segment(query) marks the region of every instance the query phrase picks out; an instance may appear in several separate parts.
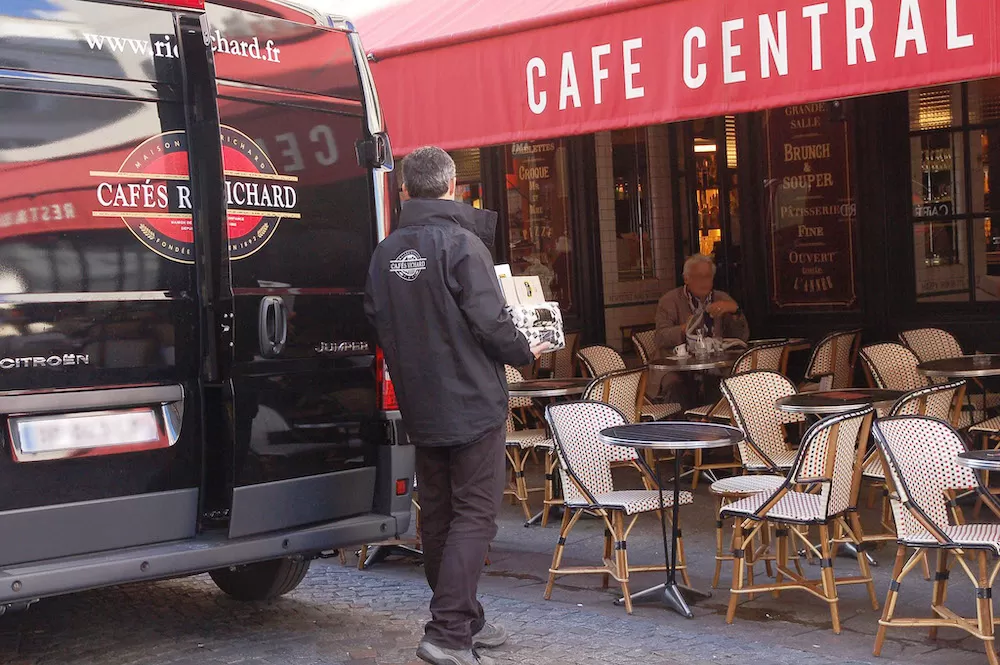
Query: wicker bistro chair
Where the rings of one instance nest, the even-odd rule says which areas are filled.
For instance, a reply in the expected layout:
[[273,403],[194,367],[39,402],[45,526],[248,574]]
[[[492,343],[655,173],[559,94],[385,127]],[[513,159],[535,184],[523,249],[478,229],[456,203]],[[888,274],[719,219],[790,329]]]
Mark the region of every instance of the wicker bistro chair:
[[656,356],[657,348],[655,341],[655,330],[649,330],[633,333],[631,338],[636,350],[641,363],[647,366],[652,359]]
[[[645,418],[642,411],[647,373],[645,369],[626,370],[611,371],[595,379],[588,387],[583,396],[583,400],[599,401],[613,406],[624,414],[629,423],[639,423]],[[630,465],[634,457],[629,449],[621,449],[611,462],[617,465],[622,464]],[[653,450],[643,451],[646,463],[651,466],[657,463]]]
[[923,328],[900,332],[899,337],[900,342],[907,347],[923,362],[956,357],[964,355],[961,345],[953,335],[945,330],[934,328]]
[[[893,390],[910,391],[936,384],[916,369],[920,361],[911,350],[897,343],[886,342],[863,347],[860,352],[868,380],[869,386]],[[957,415],[956,427],[965,428],[984,419],[984,414],[978,410],[973,411],[961,410]]]
[[581,349],[577,352],[577,356],[580,361],[586,376],[595,378],[617,370],[623,370],[627,368],[625,361],[619,352],[611,347],[603,345],[593,345]]
[[800,387],[801,392],[846,388],[852,385],[861,336],[861,329],[831,333],[821,340],[814,348],[804,376],[805,381]]
[[[784,482],[784,476],[765,474],[761,475],[749,474],[725,478],[714,482],[710,487],[710,492],[716,500],[716,550],[715,557],[716,565],[712,583],[712,588],[718,588],[723,563],[735,561],[735,557],[725,549],[724,530],[726,521],[722,517],[722,510],[730,503],[764,492],[771,493],[777,490]],[[754,565],[759,559],[765,562],[767,576],[773,576],[771,564],[775,559],[774,555],[769,553],[771,529],[762,529],[760,534],[761,538],[761,546],[748,552],[747,572],[750,585],[754,583]],[[734,543],[731,543],[730,552]]]
[[[594,378],[602,377],[610,373],[627,369],[626,363],[618,351],[608,346],[600,345],[592,345],[579,350],[576,355],[580,361],[586,376]],[[660,420],[679,414],[682,410],[680,404],[670,403],[654,403],[649,401],[645,394],[645,386],[643,389],[640,410],[642,418],[648,420]],[[631,409],[626,409],[626,413],[631,413]],[[643,367],[648,363],[644,361]]]
[[[890,587],[875,641],[874,655],[880,654],[888,627],[927,627],[933,640],[939,627],[958,628],[985,642],[988,661],[991,665],[999,664],[994,644],[994,621],[991,587],[1000,569],[1000,524],[959,524],[949,521],[947,494],[968,489],[975,490],[995,515],[1000,516],[1000,506],[980,482],[974,471],[956,464],[955,457],[966,450],[963,440],[951,426],[939,420],[918,416],[905,416],[879,420],[874,428],[877,443],[886,463],[893,510],[899,534],[899,541]],[[901,583],[921,559],[933,550],[937,550],[937,569],[931,599],[932,618],[904,618],[895,616]],[[962,617],[945,606],[947,586],[954,560],[976,588],[977,615],[975,619]],[[908,556],[908,548],[913,548],[917,551]]]
[[[961,356],[965,353],[957,339],[948,331],[936,328],[923,328],[901,332],[898,337],[902,343],[915,353],[920,362],[924,362]],[[1000,394],[988,391],[979,380],[973,379],[974,384],[979,389],[975,392],[969,391],[966,395],[970,405],[975,411],[984,411],[1000,407]]]
[[[862,461],[874,413],[872,406],[826,418],[814,424],[804,436],[793,467],[781,487],[770,493],[763,492],[731,503],[722,510],[722,517],[734,517],[734,555],[738,560],[733,570],[733,579],[726,623],[732,623],[741,595],[796,589],[804,590],[829,603],[834,633],[841,631],[837,586],[853,584],[866,584],[873,608],[878,609],[869,563],[859,540],[852,532],[847,520],[848,512],[856,500],[855,467]],[[746,572],[748,565],[746,551],[756,534],[767,527],[767,523],[775,524],[777,545],[777,574],[774,582],[760,585],[748,585]],[[836,579],[833,566],[833,533],[839,530],[847,533],[849,538],[859,549],[857,556],[861,576]],[[788,567],[789,537],[794,536],[812,553],[820,557],[821,579],[809,579]],[[814,525],[819,528],[819,546],[814,545],[798,527]],[[793,491],[795,485],[813,487],[815,492]]]
[[[529,504],[529,493],[543,491],[544,497],[542,524],[547,525],[549,509],[556,503],[551,470],[555,468],[553,440],[544,428],[517,429],[514,414],[519,410],[523,413],[533,407],[532,399],[525,397],[510,397],[505,451],[507,460],[511,468],[511,481],[505,491],[505,496],[512,496],[521,506],[527,520],[531,519],[532,515]],[[538,488],[528,488],[525,476],[525,469],[529,454],[532,450],[541,450],[545,452],[544,464],[546,479],[544,487]],[[518,383],[524,378],[516,368],[506,366],[507,383]]]
[[911,391],[931,385],[930,380],[918,372],[917,367],[920,361],[912,351],[898,343],[884,342],[863,347],[860,352],[869,386],[892,390]]
[[[965,381],[956,381],[951,383],[934,385],[908,392],[898,399],[888,413],[887,417],[918,415],[937,419],[955,425],[961,411],[962,398],[965,388]],[[868,507],[873,506],[874,492],[882,488],[883,498],[881,516],[882,532],[874,534],[865,534],[860,521],[860,515],[856,507],[851,514],[851,524],[854,531],[864,543],[872,543],[897,540],[897,532],[885,483],[885,468],[877,446],[869,450],[861,471],[862,478],[871,482],[868,500]],[[956,519],[962,520],[959,506],[952,504]],[[930,580],[930,574],[925,561],[925,577]]]
[[[657,489],[633,490],[615,490],[611,471],[611,462],[631,453],[631,462],[643,472],[652,488],[656,487],[653,475],[634,450],[610,446],[600,442],[597,436],[602,429],[627,423],[625,415],[611,405],[598,402],[573,402],[547,406],[546,416],[554,435],[564,492],[564,512],[559,538],[554,553],[544,597],[550,599],[557,576],[573,574],[602,574],[605,589],[612,577],[620,584],[627,614],[632,614],[632,604],[628,585],[630,573],[637,572],[665,571],[666,565],[633,566],[628,563],[627,539],[639,516],[660,511],[660,497]],[[568,535],[584,512],[595,514],[605,522],[603,567],[562,567],[562,558]],[[687,585],[688,579],[682,539],[678,539],[678,569]],[[692,497],[689,492],[680,492],[681,505],[692,504]],[[673,507],[673,494],[668,492],[663,495],[664,507]]]
[[738,447],[744,468],[754,473],[783,473],[792,467],[796,459],[796,452],[786,441],[785,426],[806,421],[805,415],[783,412],[777,408],[776,401],[783,397],[796,394],[795,386],[784,376],[775,372],[755,371],[732,376],[722,381],[721,389],[731,408],[735,425],[744,432],[745,439]]
[[[734,375],[756,370],[767,370],[781,373],[789,344],[786,340],[772,343],[763,344],[750,348],[739,357],[732,367],[730,375]],[[727,422],[731,421],[732,413],[725,398],[721,398],[717,402],[687,410],[684,414],[697,420],[718,420]]]
[[[757,370],[766,370],[779,372],[784,365],[788,350],[788,340],[757,345],[749,349],[738,358],[731,370],[731,376]],[[685,415],[694,420],[732,422],[732,412],[725,397],[721,397],[716,403],[695,408],[687,411]],[[737,469],[742,466],[740,462],[706,464],[703,459],[704,451],[695,449],[692,479],[692,489],[696,489],[702,472],[718,469]]]

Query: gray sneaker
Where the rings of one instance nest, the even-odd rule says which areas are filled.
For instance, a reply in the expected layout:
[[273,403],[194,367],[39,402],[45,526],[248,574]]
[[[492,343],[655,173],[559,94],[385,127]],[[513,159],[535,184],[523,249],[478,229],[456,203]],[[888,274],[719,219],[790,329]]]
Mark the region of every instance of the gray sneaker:
[[432,665],[498,665],[494,659],[479,655],[473,650],[462,650],[442,648],[423,639],[419,644],[416,654],[420,659]]
[[480,648],[496,648],[501,646],[508,640],[508,633],[502,624],[495,624],[487,622],[479,632],[473,635],[473,646]]

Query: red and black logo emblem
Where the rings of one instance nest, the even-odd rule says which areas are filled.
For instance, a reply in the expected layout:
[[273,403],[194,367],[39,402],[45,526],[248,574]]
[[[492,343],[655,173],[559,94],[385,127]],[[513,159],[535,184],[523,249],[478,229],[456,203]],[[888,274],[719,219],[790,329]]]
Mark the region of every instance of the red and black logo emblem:
[[[97,189],[98,209],[93,212],[94,217],[120,217],[129,229],[145,246],[165,258],[183,263],[193,263],[193,207],[188,165],[187,136],[181,131],[171,131],[149,138],[132,151],[115,172],[93,171],[90,175],[103,178]],[[296,177],[279,174],[266,154],[252,139],[232,127],[222,126],[221,138],[227,200],[227,218],[230,258],[237,261],[260,250],[274,234],[281,220],[285,218],[298,219]]]

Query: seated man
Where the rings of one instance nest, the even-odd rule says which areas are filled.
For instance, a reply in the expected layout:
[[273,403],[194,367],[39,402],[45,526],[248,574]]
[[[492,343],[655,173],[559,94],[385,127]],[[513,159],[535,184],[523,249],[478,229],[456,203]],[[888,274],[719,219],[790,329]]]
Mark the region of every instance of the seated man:
[[[712,258],[702,254],[694,254],[685,261],[683,272],[684,285],[666,293],[660,300],[657,308],[655,341],[661,356],[672,355],[674,347],[685,343],[689,322],[696,316],[702,316],[702,330],[706,337],[749,339],[749,326],[738,305],[729,295],[713,289],[716,267]],[[661,385],[661,392],[672,401],[676,400],[686,405],[690,403],[690,390],[685,391],[687,395],[678,394],[680,378],[676,374],[668,373],[660,385],[653,376],[649,378],[651,386]]]

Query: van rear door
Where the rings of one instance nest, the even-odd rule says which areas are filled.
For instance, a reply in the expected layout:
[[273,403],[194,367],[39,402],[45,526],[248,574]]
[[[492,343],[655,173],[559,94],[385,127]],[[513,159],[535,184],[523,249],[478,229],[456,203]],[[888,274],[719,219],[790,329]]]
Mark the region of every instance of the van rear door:
[[362,89],[348,34],[211,4],[207,9],[218,80],[218,97],[228,205],[229,263],[234,299],[234,352],[231,371],[232,450],[225,452],[232,490],[228,532],[235,537],[372,512],[376,478],[377,445],[386,440],[386,425],[376,419],[377,391],[371,333],[362,309],[365,277],[376,235],[372,172],[358,165],[356,143],[367,138]]
[[57,13],[48,1],[0,3],[0,417],[0,533],[4,534],[0,566],[194,537],[196,531],[202,458],[198,374],[199,343],[185,112],[174,19],[169,11],[75,0],[59,0]]

